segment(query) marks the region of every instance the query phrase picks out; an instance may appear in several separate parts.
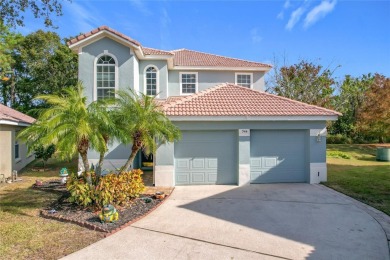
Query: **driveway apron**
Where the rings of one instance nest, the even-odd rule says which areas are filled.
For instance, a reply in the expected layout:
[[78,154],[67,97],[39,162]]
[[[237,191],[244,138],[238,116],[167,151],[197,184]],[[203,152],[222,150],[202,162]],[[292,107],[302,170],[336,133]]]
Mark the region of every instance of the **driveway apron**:
[[304,184],[262,184],[264,185],[230,186],[186,186],[176,187],[170,198],[162,205],[146,217],[117,233],[92,245],[64,258],[66,259],[237,259],[389,259],[389,249],[386,235],[377,221],[364,211],[358,208],[347,198],[316,185]]

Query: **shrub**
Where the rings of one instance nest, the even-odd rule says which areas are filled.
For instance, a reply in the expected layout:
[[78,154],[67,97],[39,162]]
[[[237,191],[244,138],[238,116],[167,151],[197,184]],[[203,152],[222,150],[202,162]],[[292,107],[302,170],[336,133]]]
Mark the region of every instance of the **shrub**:
[[327,143],[330,144],[352,144],[352,142],[351,138],[345,136],[340,134],[335,134],[337,135],[328,135],[326,139]]
[[[80,178],[73,174],[72,175],[67,184],[67,188],[70,193],[69,201],[84,207],[93,206],[100,209],[105,204],[124,205],[133,199],[139,196],[145,187],[141,176],[143,173],[141,170],[137,169],[126,172],[122,172],[118,174],[112,173],[106,175],[100,178],[96,186],[92,184],[88,184],[84,176]],[[91,172],[92,183],[96,183],[96,173]]]
[[327,154],[328,157],[339,158],[347,159],[351,159],[351,156],[343,152],[339,151],[328,151]]

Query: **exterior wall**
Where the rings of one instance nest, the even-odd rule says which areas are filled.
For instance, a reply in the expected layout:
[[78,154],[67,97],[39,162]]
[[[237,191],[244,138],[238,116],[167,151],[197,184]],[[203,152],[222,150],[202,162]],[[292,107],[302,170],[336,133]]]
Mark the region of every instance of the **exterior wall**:
[[[244,185],[250,182],[250,136],[239,136],[239,129],[264,130],[270,130],[274,129],[281,130],[297,129],[306,130],[307,135],[305,145],[306,159],[307,165],[306,172],[310,174],[309,183],[317,183],[321,181],[326,181],[326,141],[323,135],[321,142],[317,142],[317,134],[326,127],[326,121],[306,121],[290,122],[284,121],[272,122],[268,121],[262,122],[250,122],[246,121],[236,122],[219,122],[211,121],[201,122],[173,122],[182,130],[236,130],[238,136],[238,154],[239,172],[238,185]],[[174,186],[174,144],[167,144],[159,147],[156,154],[155,181],[155,186]]]
[[145,61],[140,61],[139,66],[139,91],[143,93],[146,93],[145,84],[145,71],[146,67],[151,66],[155,66],[158,70],[158,87],[157,92],[159,95],[158,94],[158,98],[167,98],[169,93],[168,92],[168,69],[167,62],[163,60],[159,61],[147,61],[143,60]]
[[[0,125],[0,145],[1,149],[0,164],[0,174],[4,174],[5,179],[6,178],[10,177],[12,172],[13,158],[13,141],[12,143],[13,137],[13,131],[14,127],[10,126],[2,125]],[[4,176],[0,175],[1,179]]]
[[[198,73],[198,92],[217,85],[228,82],[229,83],[235,83],[235,73],[240,71],[193,71]],[[179,79],[180,72],[189,72],[187,71],[169,71],[169,96],[180,96],[180,77]],[[264,91],[264,78],[265,72],[253,72],[253,89]],[[247,71],[242,73],[248,73]]]
[[4,178],[11,177],[13,170],[19,171],[24,168],[24,167],[35,159],[34,154],[28,154],[27,147],[24,143],[19,142],[19,153],[20,159],[15,160],[14,156],[15,152],[15,145],[16,132],[23,129],[23,127],[7,125],[0,125],[0,147],[2,148],[1,152],[0,161],[0,174],[5,174]]
[[83,82],[85,88],[85,92],[88,98],[88,102],[92,102],[97,97],[94,97],[95,73],[95,59],[106,51],[116,57],[118,62],[117,79],[117,85],[118,89],[124,89],[129,87],[133,88],[138,86],[138,80],[136,83],[134,74],[135,68],[138,62],[131,50],[127,47],[108,38],[104,38],[82,48],[82,52],[79,55],[79,80]]

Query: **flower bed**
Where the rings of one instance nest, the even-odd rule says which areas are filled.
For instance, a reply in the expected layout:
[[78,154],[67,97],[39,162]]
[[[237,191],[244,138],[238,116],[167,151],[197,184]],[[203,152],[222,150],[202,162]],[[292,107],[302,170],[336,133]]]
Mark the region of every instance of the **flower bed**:
[[35,185],[32,188],[48,191],[62,192],[62,196],[57,201],[41,211],[41,216],[47,218],[53,219],[61,221],[74,223],[90,229],[109,233],[113,233],[129,225],[146,215],[158,206],[166,197],[158,200],[155,195],[149,194],[142,194],[139,198],[133,199],[129,205],[122,207],[116,207],[119,214],[119,220],[114,223],[101,223],[98,216],[99,212],[95,212],[89,209],[84,209],[75,204],[68,202],[69,194],[64,185],[61,185],[60,181],[48,181],[39,186]]

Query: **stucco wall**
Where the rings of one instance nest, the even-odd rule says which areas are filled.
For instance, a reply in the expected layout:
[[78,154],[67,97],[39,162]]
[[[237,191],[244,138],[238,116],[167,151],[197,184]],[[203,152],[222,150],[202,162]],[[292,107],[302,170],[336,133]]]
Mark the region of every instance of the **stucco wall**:
[[89,45],[82,48],[82,52],[79,55],[79,80],[83,82],[88,99],[88,103],[94,100],[95,63],[96,57],[102,54],[106,51],[113,56],[115,56],[118,61],[118,67],[117,76],[118,80],[117,85],[118,89],[122,89],[130,87],[134,88],[134,86],[139,82],[135,82],[134,69],[138,62],[132,53],[129,47],[127,47],[108,38],[104,38]]
[[167,62],[162,60],[160,61],[140,61],[139,64],[139,87],[140,85],[139,91],[146,94],[145,83],[145,71],[146,67],[150,66],[154,66],[157,67],[158,71],[158,86],[157,93],[159,93],[158,98],[166,98],[168,95],[168,91],[167,87],[168,81],[168,69]]
[[13,170],[19,171],[35,159],[33,155],[28,154],[27,147],[23,142],[19,142],[19,159],[15,160],[14,156],[15,152],[14,147],[15,149],[15,140],[17,131],[23,130],[23,127],[7,125],[0,125],[0,145],[1,149],[0,154],[1,152],[0,161],[0,174],[4,174],[6,178],[11,176]]
[[[213,87],[219,84],[228,82],[229,83],[235,83],[235,73],[240,71],[197,71],[198,75],[198,91],[201,91],[211,87]],[[169,96],[180,96],[180,80],[179,76],[181,71],[177,71],[169,71]],[[260,90],[264,90],[264,72],[253,72],[253,89]],[[188,71],[182,71],[183,72],[190,72]],[[248,73],[247,71],[242,73]]]

